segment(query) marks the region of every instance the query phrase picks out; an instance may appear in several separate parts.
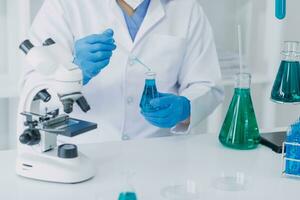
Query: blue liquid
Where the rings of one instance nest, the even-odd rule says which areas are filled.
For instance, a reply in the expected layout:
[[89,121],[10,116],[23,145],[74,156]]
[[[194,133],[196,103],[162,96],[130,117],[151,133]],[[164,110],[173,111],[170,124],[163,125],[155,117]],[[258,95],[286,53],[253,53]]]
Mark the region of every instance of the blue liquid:
[[146,79],[145,84],[145,85],[142,97],[140,103],[140,108],[145,112],[149,112],[157,110],[151,106],[150,101],[155,98],[157,98],[159,97],[159,93],[158,93],[155,81],[155,79]]
[[[295,143],[296,143],[300,144],[300,122],[297,122],[297,123],[291,126],[291,131],[287,136],[286,142]],[[287,160],[286,163],[286,168],[285,173],[293,175],[300,175],[300,162],[292,161]],[[286,158],[295,159],[299,160],[300,161],[300,146],[288,145],[287,143],[286,148]]]
[[286,0],[275,0],[275,6],[276,4],[275,13],[276,17],[281,20],[285,18],[286,14]]
[[273,86],[271,97],[274,100],[280,102],[291,103],[296,102],[300,102],[300,63],[297,61],[282,61]]
[[118,200],[137,200],[137,197],[135,193],[133,192],[122,192],[124,193],[120,193]]

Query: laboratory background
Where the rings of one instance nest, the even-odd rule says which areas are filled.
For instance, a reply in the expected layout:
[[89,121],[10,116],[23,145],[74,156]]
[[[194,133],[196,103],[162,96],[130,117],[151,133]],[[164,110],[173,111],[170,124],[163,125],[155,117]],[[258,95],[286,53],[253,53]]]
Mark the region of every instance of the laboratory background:
[[[283,58],[291,58],[300,48],[300,31],[300,0],[198,0],[212,25],[222,76],[221,84],[224,88],[225,100],[209,117],[193,128],[192,134],[170,137],[121,141],[113,137],[100,144],[78,145],[79,154],[75,145],[67,144],[59,146],[57,155],[51,154],[53,147],[50,143],[56,143],[56,137],[51,138],[50,133],[61,134],[49,129],[40,130],[47,133],[37,141],[48,141],[41,144],[27,142],[26,134],[17,133],[17,121],[21,79],[26,61],[19,48],[20,43],[24,41],[32,22],[44,1],[40,0],[0,0],[0,155],[2,166],[0,176],[0,198],[11,199],[72,199],[111,200],[119,195],[119,200],[154,199],[185,200],[214,199],[281,199],[287,197],[291,199],[299,198],[300,151],[299,122],[300,111],[299,96],[295,99],[277,99],[274,95],[284,91],[284,86],[275,88],[283,73],[287,73],[292,78],[287,80],[295,87],[291,92],[300,91],[299,61],[290,63],[297,64],[295,73],[282,72],[280,67],[295,70],[295,66],[286,64]],[[287,129],[295,141],[280,138],[279,143],[272,138],[266,142],[265,146],[259,144],[260,140],[259,133],[277,132],[286,135]],[[235,95],[248,98],[249,104],[240,105]],[[235,108],[245,107],[241,118],[236,120]],[[17,146],[19,150],[31,153],[15,160]],[[26,164],[26,158],[41,168],[31,173],[33,166]],[[249,77],[251,73],[251,96],[247,93]],[[250,138],[244,145],[237,144],[246,136]],[[23,47],[26,53],[28,43],[24,42]],[[33,155],[43,154],[37,160]],[[247,97],[239,92],[246,90]],[[275,3],[285,3],[282,8]],[[286,148],[281,145],[286,145],[287,154],[281,150]],[[34,124],[29,117],[26,122]],[[255,114],[251,106],[251,97]],[[55,117],[58,113],[49,113]],[[59,162],[52,162],[53,157]],[[236,121],[243,124],[232,124]],[[239,130],[242,125],[244,132]],[[36,148],[41,148],[37,154]],[[45,121],[49,120],[46,114]],[[97,129],[101,129],[100,123]]]
[[[199,125],[197,133],[215,132],[219,132],[233,94],[234,81],[233,77],[239,70],[239,60],[238,43],[237,24],[241,24],[243,48],[243,67],[252,74],[252,96],[258,123],[261,130],[266,130],[288,126],[298,118],[300,111],[300,106],[284,105],[273,103],[270,99],[271,90],[277,73],[281,58],[280,54],[284,41],[289,40],[296,41],[300,41],[300,28],[299,23],[300,17],[298,11],[300,4],[299,0],[288,0],[287,8],[288,13],[283,21],[277,20],[274,16],[274,1],[268,0],[199,0],[205,11],[213,27],[223,78],[223,84],[225,88],[225,101],[209,118]],[[0,0],[0,87],[0,149],[10,149],[16,147],[16,120],[20,78],[24,64],[24,58],[17,48],[22,39],[25,38],[31,23],[43,2],[42,0]]]

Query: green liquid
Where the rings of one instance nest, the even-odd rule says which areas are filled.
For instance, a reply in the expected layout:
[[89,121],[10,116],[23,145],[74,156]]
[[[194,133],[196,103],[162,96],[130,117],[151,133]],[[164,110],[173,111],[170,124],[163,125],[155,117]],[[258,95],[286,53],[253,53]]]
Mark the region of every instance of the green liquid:
[[249,149],[253,149],[257,147],[260,141],[259,131],[254,110],[249,87],[248,89],[236,88],[228,111],[220,133],[219,138],[220,142],[224,145],[231,148],[245,150]]
[[297,61],[282,61],[274,83],[271,95],[271,98],[276,101],[288,103],[296,102],[300,102],[300,63]]

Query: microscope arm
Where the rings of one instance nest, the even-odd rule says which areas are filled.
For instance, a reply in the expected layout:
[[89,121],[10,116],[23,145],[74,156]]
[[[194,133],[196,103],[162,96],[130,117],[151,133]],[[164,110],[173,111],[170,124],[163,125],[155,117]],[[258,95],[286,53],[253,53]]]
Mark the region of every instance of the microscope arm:
[[64,107],[64,112],[70,114],[73,110],[73,104],[76,102],[82,111],[86,112],[90,110],[90,106],[84,97],[81,92],[82,88],[82,78],[83,78],[81,69],[77,65],[73,64],[73,55],[61,45],[56,43],[50,38],[45,41],[43,45],[44,46],[36,47],[28,40],[26,40],[20,45],[20,49],[26,54],[26,61],[33,67],[35,71],[43,76],[47,79],[51,80],[49,87],[53,88],[57,93],[58,96]]

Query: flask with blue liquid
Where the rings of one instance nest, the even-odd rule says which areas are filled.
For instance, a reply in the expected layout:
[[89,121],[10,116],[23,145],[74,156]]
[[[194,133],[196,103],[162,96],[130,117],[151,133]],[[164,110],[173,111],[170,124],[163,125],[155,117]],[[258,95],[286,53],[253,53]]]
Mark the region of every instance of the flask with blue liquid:
[[300,50],[300,42],[294,41],[284,41],[284,47],[281,53],[282,55],[282,59],[276,78],[272,89],[271,98],[273,101],[281,103],[300,103],[300,64],[299,60]]
[[127,171],[125,172],[123,172],[123,178],[122,182],[123,186],[122,190],[119,194],[118,200],[138,200],[138,198],[132,183],[131,184],[132,180],[134,173]]
[[281,20],[285,18],[286,16],[286,0],[275,0],[275,15],[277,18],[277,19]]
[[156,86],[156,73],[151,71],[150,71],[146,73],[144,90],[142,96],[140,103],[140,107],[143,111],[148,112],[155,111],[155,108],[152,107],[150,103],[151,100],[159,97],[159,93]]

